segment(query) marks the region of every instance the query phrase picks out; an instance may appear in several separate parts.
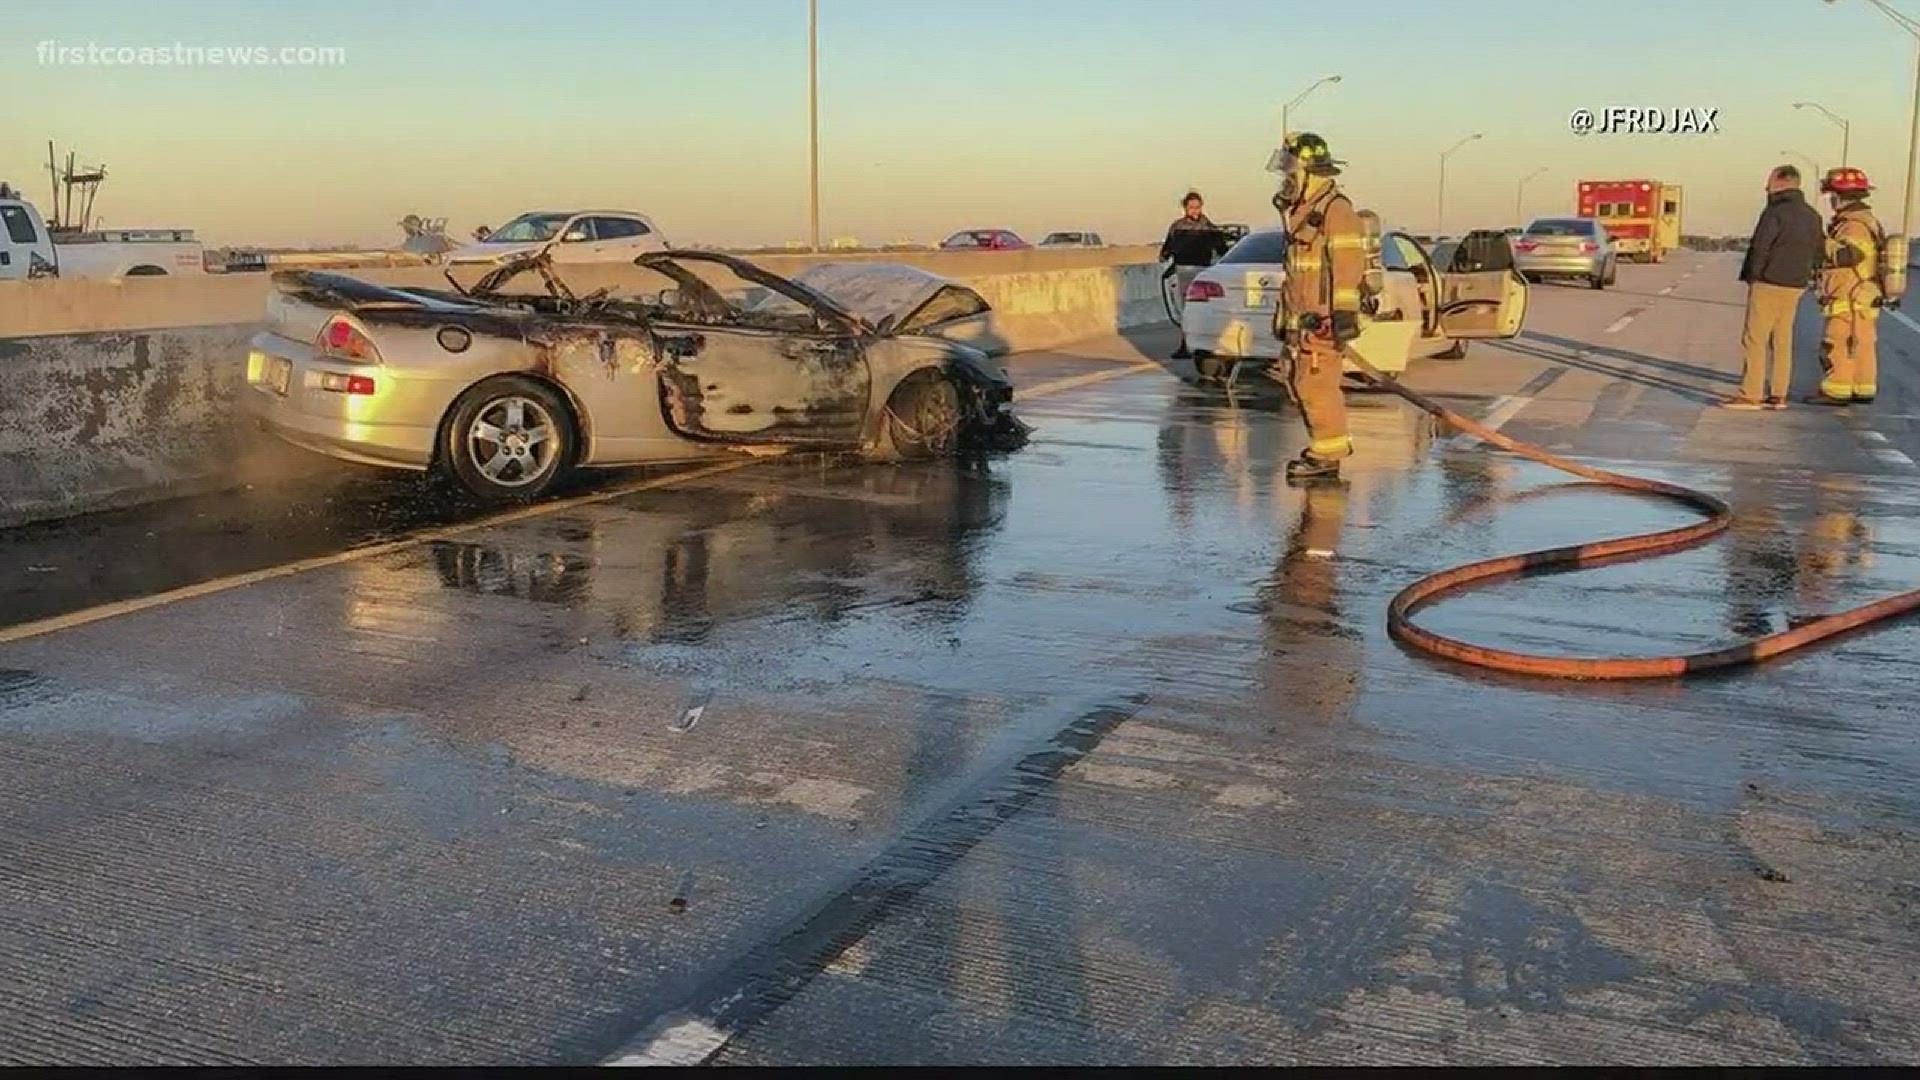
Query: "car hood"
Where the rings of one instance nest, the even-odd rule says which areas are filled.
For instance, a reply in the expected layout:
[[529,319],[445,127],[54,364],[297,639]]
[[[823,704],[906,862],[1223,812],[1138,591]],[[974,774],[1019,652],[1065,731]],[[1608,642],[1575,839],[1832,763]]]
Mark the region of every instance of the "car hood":
[[910,265],[891,263],[822,263],[791,276],[791,280],[824,294],[871,325],[877,325],[888,316],[903,320],[944,289],[955,286],[966,288],[963,284]]

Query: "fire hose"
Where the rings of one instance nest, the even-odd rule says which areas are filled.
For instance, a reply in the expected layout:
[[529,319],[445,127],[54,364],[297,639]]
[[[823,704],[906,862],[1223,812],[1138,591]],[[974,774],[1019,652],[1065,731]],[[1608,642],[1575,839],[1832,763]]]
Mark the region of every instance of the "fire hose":
[[1388,605],[1388,631],[1397,640],[1426,653],[1480,667],[1549,678],[1588,680],[1615,680],[1668,678],[1756,663],[1861,627],[1920,609],[1920,590],[1906,592],[1723,648],[1689,654],[1642,657],[1563,657],[1517,652],[1473,644],[1423,628],[1413,621],[1414,614],[1446,597],[1486,584],[1552,568],[1577,569],[1606,565],[1691,548],[1729,529],[1733,510],[1717,497],[1679,485],[1586,466],[1509,436],[1455,412],[1398,382],[1347,348],[1342,350],[1369,382],[1400,397],[1448,425],[1505,450],[1575,476],[1626,491],[1666,497],[1706,516],[1703,520],[1681,527],[1488,559],[1433,573],[1402,589]]

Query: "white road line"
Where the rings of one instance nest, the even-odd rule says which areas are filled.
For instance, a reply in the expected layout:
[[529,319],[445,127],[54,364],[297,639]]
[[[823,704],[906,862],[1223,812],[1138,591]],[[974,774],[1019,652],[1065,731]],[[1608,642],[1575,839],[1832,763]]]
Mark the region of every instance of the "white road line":
[[[1513,394],[1504,395],[1496,400],[1479,422],[1490,429],[1497,430],[1516,416],[1533,402],[1539,394],[1568,371],[1566,367],[1554,367],[1542,373]],[[1458,432],[1451,436],[1463,445],[1470,445],[1481,441],[1478,437],[1462,432]],[[1582,349],[1576,354],[1575,359],[1583,358],[1589,354],[1588,350]]]
[[1891,440],[1882,432],[1875,430],[1864,430],[1858,433],[1862,439],[1870,445],[1865,448],[1869,455],[1882,463],[1901,468],[1919,468],[1911,457],[1891,444]]
[[1636,314],[1628,314],[1623,316],[1605,328],[1602,332],[1608,334],[1616,333],[1624,328],[1634,320]]
[[1920,324],[1900,310],[1890,308],[1885,310],[1894,318],[1916,333],[1920,333]]
[[640,1049],[623,1055],[606,1064],[617,1067],[674,1066],[700,1066],[728,1042],[731,1036],[703,1019],[690,1018],[665,1030]]
[[1058,392],[1150,370],[1161,369],[1160,365],[1151,361],[1130,362],[1127,366],[1099,371],[1081,375],[1065,377],[1041,383],[1025,389],[1015,388],[1015,401],[1053,394]]
[[1660,290],[1660,295],[1668,295],[1674,292],[1676,286],[1670,285]]
[[373,558],[487,528],[542,516],[744,468],[760,459],[746,459],[713,465],[482,517],[462,524],[431,529],[392,540],[215,579],[145,596],[118,601],[0,629],[0,644],[11,643],[270,580]]

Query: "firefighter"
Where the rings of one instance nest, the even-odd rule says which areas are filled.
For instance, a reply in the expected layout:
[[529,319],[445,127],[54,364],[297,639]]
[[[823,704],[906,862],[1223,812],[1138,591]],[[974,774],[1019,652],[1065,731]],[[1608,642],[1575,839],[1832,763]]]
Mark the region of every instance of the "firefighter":
[[1285,469],[1289,481],[1338,477],[1341,460],[1353,453],[1341,384],[1343,369],[1341,346],[1358,336],[1362,286],[1366,268],[1366,240],[1358,213],[1334,181],[1340,171],[1324,138],[1304,131],[1287,137],[1274,166],[1282,178],[1273,204],[1282,213],[1289,241],[1287,279],[1275,328],[1290,361],[1289,384],[1299,401],[1310,443]]
[[1842,406],[1872,402],[1876,394],[1876,322],[1885,298],[1881,283],[1885,235],[1865,200],[1872,188],[1864,172],[1853,168],[1831,169],[1823,179],[1820,190],[1829,195],[1834,216],[1827,230],[1826,255],[1817,290],[1825,322],[1820,356],[1823,374],[1819,392],[1805,399],[1810,404]]

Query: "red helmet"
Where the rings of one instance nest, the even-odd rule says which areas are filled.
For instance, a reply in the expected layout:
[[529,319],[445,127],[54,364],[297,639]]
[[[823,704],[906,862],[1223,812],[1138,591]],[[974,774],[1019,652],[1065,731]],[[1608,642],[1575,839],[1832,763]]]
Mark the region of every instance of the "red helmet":
[[1848,195],[1863,195],[1872,191],[1872,187],[1865,173],[1856,168],[1836,168],[1829,171],[1821,182],[1821,191],[1830,193]]

